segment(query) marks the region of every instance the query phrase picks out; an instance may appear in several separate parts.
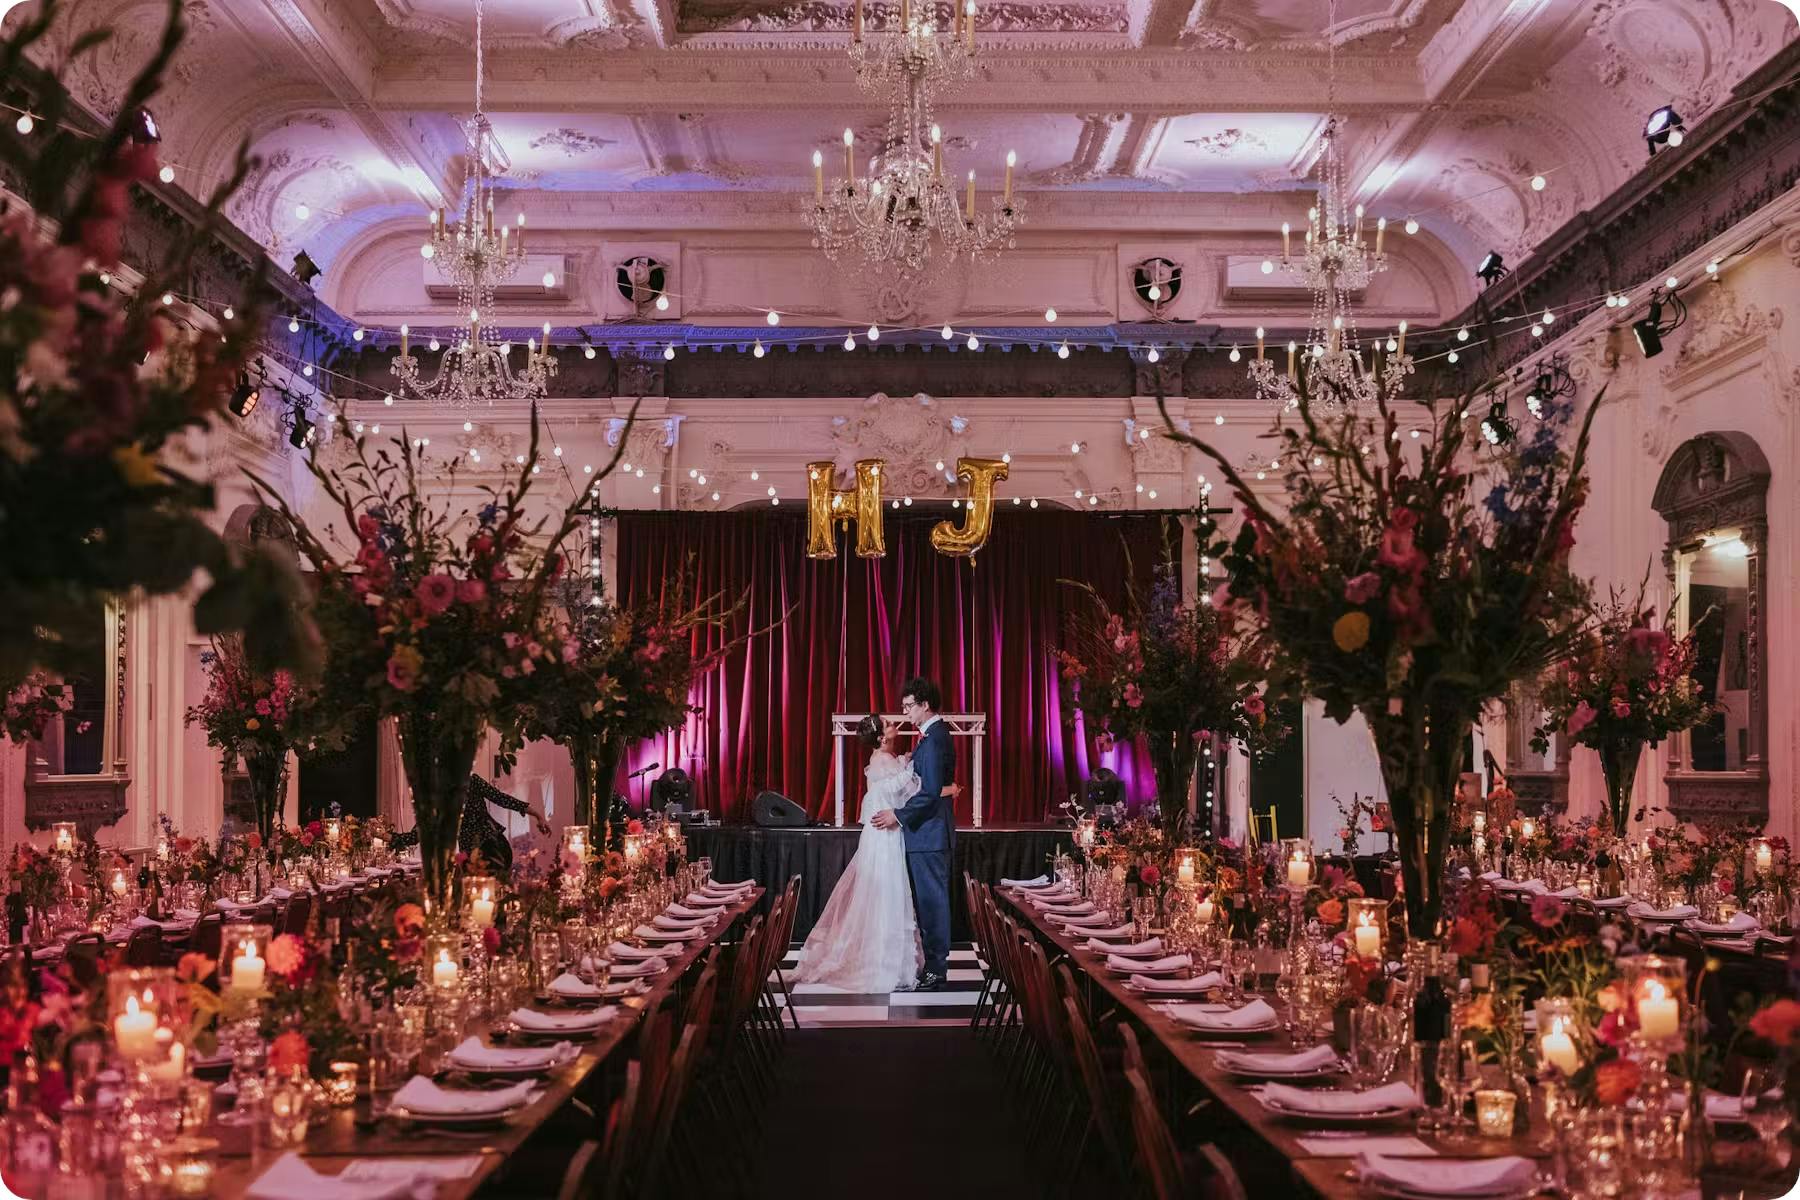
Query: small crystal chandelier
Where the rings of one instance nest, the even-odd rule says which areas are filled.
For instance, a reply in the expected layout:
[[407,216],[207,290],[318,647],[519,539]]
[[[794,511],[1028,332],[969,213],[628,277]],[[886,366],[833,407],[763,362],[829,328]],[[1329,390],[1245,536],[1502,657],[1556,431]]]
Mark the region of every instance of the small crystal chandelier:
[[866,90],[893,92],[884,146],[869,158],[867,178],[856,178],[854,131],[844,131],[845,177],[827,191],[821,152],[814,151],[815,205],[809,217],[814,245],[834,262],[852,262],[891,283],[919,284],[936,270],[959,259],[978,264],[1011,247],[1022,217],[1022,202],[1013,195],[1014,153],[1007,154],[1003,190],[983,214],[976,203],[975,173],[970,170],[961,202],[943,170],[943,130],[931,120],[935,89],[968,77],[973,54],[974,4],[964,6],[961,37],[936,31],[931,13],[916,14],[907,0],[901,6],[901,28],[871,48],[861,38],[861,7],[857,5],[857,35],[851,53],[859,81]]
[[546,323],[542,347],[535,337],[527,340],[524,370],[514,371],[511,342],[497,341],[491,326],[484,326],[484,314],[494,313],[496,287],[513,276],[525,260],[524,214],[518,214],[516,228],[496,221],[493,178],[505,172],[510,165],[483,110],[483,5],[476,0],[475,111],[464,127],[468,146],[468,184],[458,224],[453,225],[442,207],[430,215],[430,238],[421,248],[421,254],[436,265],[442,277],[458,287],[458,308],[469,313],[463,336],[445,349],[435,376],[425,377],[410,347],[410,329],[402,325],[400,353],[391,368],[403,391],[425,401],[461,408],[500,400],[531,399],[545,395],[558,366],[549,349],[550,326]]
[[[1274,402],[1282,413],[1299,406],[1298,377],[1304,372],[1309,397],[1320,410],[1372,406],[1379,394],[1394,395],[1415,368],[1405,349],[1406,324],[1400,323],[1397,337],[1373,347],[1374,361],[1365,359],[1351,297],[1387,268],[1385,243],[1386,218],[1374,221],[1372,242],[1363,205],[1348,208],[1339,151],[1340,123],[1331,111],[1334,95],[1329,98],[1320,159],[1320,191],[1315,205],[1310,208],[1300,258],[1292,255],[1292,232],[1287,222],[1282,225],[1283,250],[1280,265],[1313,293],[1308,341],[1288,343],[1286,374],[1280,374],[1266,355],[1264,330],[1257,330],[1257,353],[1248,373],[1260,398]],[[1331,42],[1328,92],[1335,93],[1335,41]],[[1327,38],[1335,25],[1335,1],[1331,6]]]

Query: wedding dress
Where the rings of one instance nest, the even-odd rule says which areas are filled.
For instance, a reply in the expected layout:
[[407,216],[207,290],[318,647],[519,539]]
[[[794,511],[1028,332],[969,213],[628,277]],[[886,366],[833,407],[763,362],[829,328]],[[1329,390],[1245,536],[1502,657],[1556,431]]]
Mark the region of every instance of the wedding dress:
[[899,807],[916,794],[920,783],[906,758],[877,751],[866,769],[867,789],[861,814],[863,828],[855,853],[800,952],[798,982],[822,984],[862,994],[884,993],[912,984],[923,961],[906,863],[905,839],[900,829],[882,830],[870,823],[877,813]]

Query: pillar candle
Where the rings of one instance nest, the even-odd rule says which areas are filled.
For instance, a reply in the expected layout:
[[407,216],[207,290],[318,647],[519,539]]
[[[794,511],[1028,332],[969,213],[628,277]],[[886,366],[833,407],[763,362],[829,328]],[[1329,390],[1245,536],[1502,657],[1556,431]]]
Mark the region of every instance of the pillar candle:
[[1192,885],[1195,881],[1195,869],[1192,860],[1184,858],[1177,866],[1177,883],[1183,885]]
[[459,972],[458,966],[451,958],[448,950],[440,950],[438,960],[434,963],[432,976],[434,985],[442,987],[450,987],[456,984]]
[[1288,222],[1283,221],[1282,226],[1283,250],[1283,257],[1284,261],[1291,257],[1291,228]]
[[1757,845],[1755,858],[1756,870],[1760,873],[1769,873],[1773,868],[1772,845],[1766,841],[1762,841]]
[[1543,1035],[1540,1042],[1540,1060],[1544,1063],[1553,1066],[1565,1076],[1573,1076],[1579,1068],[1579,1061],[1572,1037],[1564,1029],[1559,1019],[1554,1023],[1551,1031]]
[[1641,1030],[1646,1039],[1659,1040],[1676,1036],[1679,1030],[1679,999],[1668,994],[1667,989],[1658,981],[1650,980],[1637,1001],[1636,1009]]
[[246,940],[240,944],[238,953],[233,959],[229,986],[235,991],[249,992],[262,990],[266,973],[265,960],[259,955],[254,942]]
[[470,902],[470,915],[471,923],[477,927],[485,929],[493,924],[495,903],[491,898],[477,897]]
[[966,221],[973,223],[975,216],[975,173],[971,170],[968,175],[964,216]]
[[116,1044],[120,1054],[127,1059],[141,1059],[149,1057],[155,1050],[156,1019],[153,1013],[141,1009],[136,996],[127,996],[127,1010],[114,1020],[113,1030]]
[[1358,958],[1371,959],[1378,957],[1381,945],[1381,932],[1378,927],[1368,922],[1367,913],[1362,913],[1362,921],[1355,930],[1355,950]]
[[[1310,882],[1311,874],[1311,866],[1309,861],[1297,852],[1289,861],[1287,869],[1287,878],[1290,885],[1304,887]],[[1292,352],[1290,348],[1290,357]]]
[[822,152],[815,150],[812,156],[812,161],[815,173],[815,201],[822,205],[823,197]]

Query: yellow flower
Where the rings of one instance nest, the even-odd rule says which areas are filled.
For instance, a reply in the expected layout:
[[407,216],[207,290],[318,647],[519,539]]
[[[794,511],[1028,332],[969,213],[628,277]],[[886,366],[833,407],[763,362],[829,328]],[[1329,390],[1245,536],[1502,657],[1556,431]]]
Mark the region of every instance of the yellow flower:
[[260,723],[257,718],[253,717],[246,720],[246,729],[253,731],[260,729]]
[[1332,634],[1335,645],[1345,653],[1355,652],[1367,644],[1370,634],[1370,620],[1365,612],[1354,610],[1344,614],[1334,623]]
[[163,476],[155,460],[134,444],[116,447],[112,454],[113,461],[126,483],[134,487],[153,487],[163,482]]

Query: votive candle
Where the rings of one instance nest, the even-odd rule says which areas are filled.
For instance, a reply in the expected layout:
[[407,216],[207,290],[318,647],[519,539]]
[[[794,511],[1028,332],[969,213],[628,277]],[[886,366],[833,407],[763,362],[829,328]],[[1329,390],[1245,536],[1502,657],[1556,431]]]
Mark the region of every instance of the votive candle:
[[1514,1109],[1517,1097],[1512,1091],[1497,1089],[1480,1089],[1475,1094],[1477,1124],[1480,1134],[1486,1137],[1505,1138],[1512,1136],[1514,1120]]
[[1673,1038],[1678,1034],[1680,1014],[1679,999],[1669,993],[1667,988],[1659,980],[1651,979],[1646,981],[1636,1004],[1636,1008],[1640,1029],[1646,1039],[1659,1040]]

